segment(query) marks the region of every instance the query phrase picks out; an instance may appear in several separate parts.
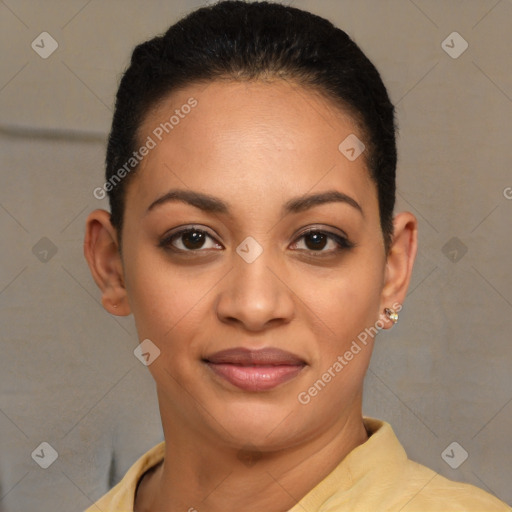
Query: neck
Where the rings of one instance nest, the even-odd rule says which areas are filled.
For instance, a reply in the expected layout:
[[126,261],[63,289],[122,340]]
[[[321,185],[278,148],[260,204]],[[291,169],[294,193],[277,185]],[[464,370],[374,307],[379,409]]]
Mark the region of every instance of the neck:
[[341,417],[328,429],[315,437],[284,450],[265,452],[237,449],[206,440],[204,436],[191,435],[190,430],[169,421],[164,422],[166,445],[164,463],[160,465],[142,481],[136,496],[135,508],[136,512],[175,512],[179,511],[220,512],[227,510],[261,511],[276,512],[290,509],[333,470],[354,448],[369,439],[363,423],[360,402],[350,414]]

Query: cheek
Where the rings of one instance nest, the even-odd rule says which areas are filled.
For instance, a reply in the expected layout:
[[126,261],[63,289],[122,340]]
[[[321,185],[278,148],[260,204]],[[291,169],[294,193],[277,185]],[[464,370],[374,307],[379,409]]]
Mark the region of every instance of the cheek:
[[[382,286],[383,266],[382,262],[362,254],[354,257],[354,264],[348,264],[344,270],[336,273],[332,279],[324,280],[322,285],[317,289],[308,306],[322,322],[324,336],[318,338],[318,362],[315,373],[317,377],[329,370],[337,375],[337,382],[349,386],[361,381],[369,363],[373,340],[376,334],[375,324],[379,319],[380,294]],[[334,369],[335,362],[339,362]]]
[[193,389],[194,382],[191,378],[197,370],[194,366],[201,352],[198,333],[204,328],[207,302],[204,294],[213,284],[191,281],[177,268],[155,262],[151,265],[147,259],[144,265],[137,264],[134,259],[132,272],[127,286],[139,340],[150,339],[160,350],[159,356],[148,368],[157,384],[163,386],[176,396],[180,395],[183,385],[188,389]]
[[199,286],[196,280],[192,282],[180,267],[170,265],[154,248],[134,248],[127,252],[127,262],[125,266],[125,281],[130,304],[140,339],[149,338],[159,346],[163,346],[173,339],[174,333],[192,321],[196,313],[194,311],[208,287],[207,282]]
[[317,313],[331,329],[333,336],[339,340],[347,340],[347,334],[353,335],[355,330],[362,330],[369,325],[373,325],[378,318],[378,311],[383,280],[384,268],[382,262],[364,255],[355,254],[346,264],[343,268],[332,274],[332,278],[318,281],[314,294],[309,296],[315,303],[314,307]]

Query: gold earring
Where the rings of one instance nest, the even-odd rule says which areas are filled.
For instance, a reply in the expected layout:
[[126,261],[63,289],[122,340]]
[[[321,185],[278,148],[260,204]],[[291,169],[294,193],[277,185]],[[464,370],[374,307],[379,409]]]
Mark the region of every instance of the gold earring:
[[395,324],[398,322],[398,313],[393,309],[389,308],[386,308],[385,307],[384,312],[391,321]]

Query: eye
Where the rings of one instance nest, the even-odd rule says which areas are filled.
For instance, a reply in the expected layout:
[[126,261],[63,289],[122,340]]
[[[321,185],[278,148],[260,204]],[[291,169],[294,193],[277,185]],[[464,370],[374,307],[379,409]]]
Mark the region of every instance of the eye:
[[[194,226],[190,226],[173,232],[163,238],[158,245],[166,249],[176,252],[200,252],[201,250],[222,249],[224,248],[217,242],[214,237],[204,230]],[[309,229],[300,235],[298,239],[291,245],[293,249],[311,253],[330,254],[355,247],[355,244],[351,242],[344,236],[318,229]]]
[[[158,246],[178,252],[197,252],[201,249],[213,249],[218,248],[222,249],[222,246],[216,242],[214,238],[206,231],[196,227],[189,227],[173,232],[165,237],[159,242]],[[209,239],[211,242],[207,243]]]
[[[353,248],[355,244],[349,241],[346,237],[330,232],[317,229],[310,229],[301,234],[297,240],[293,245],[294,249],[303,250],[312,253],[316,253],[329,254],[338,252],[344,250]],[[298,242],[303,239],[303,244]]]

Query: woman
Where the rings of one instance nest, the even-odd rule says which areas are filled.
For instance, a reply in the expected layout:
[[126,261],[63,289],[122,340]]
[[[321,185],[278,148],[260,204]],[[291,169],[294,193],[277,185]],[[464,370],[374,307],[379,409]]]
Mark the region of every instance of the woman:
[[87,218],[85,254],[107,310],[116,316],[133,314],[141,343],[138,354],[155,378],[165,440],[138,460],[119,484],[88,511],[299,511],[505,511],[511,508],[478,488],[451,481],[408,459],[388,423],[362,416],[362,388],[376,333],[395,324],[409,283],[417,246],[417,221],[409,211],[394,215],[396,158],[394,110],[377,70],[346,34],[323,19],[298,9],[264,2],[248,4],[228,1],[194,11],[160,36],[138,46],[120,84],[107,152],[107,180],[97,194],[108,192],[112,213],[97,209]]

